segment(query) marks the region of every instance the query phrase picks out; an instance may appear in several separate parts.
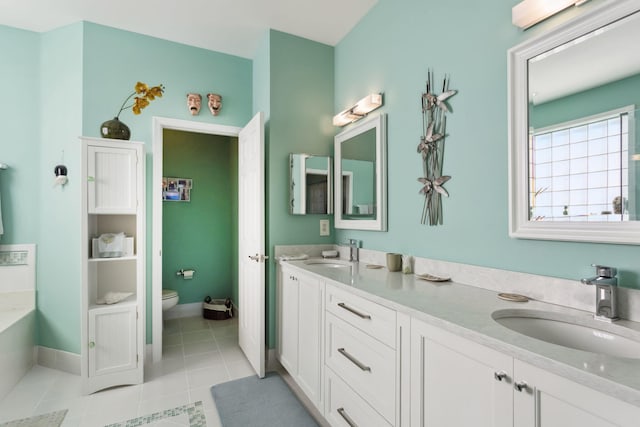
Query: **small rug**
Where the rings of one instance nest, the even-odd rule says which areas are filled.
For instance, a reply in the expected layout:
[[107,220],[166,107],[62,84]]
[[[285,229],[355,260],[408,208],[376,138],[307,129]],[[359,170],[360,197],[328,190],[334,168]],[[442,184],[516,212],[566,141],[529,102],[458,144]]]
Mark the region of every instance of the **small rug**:
[[54,412],[37,416],[12,421],[5,423],[0,424],[0,427],[56,427],[60,426],[68,410],[62,410]]
[[268,373],[262,380],[257,376],[252,376],[213,386],[211,390],[223,427],[318,427],[318,425],[291,390],[278,373]]
[[207,427],[206,419],[204,414],[202,401],[197,402],[135,418],[118,423],[110,424],[104,427],[130,427],[146,425],[164,425],[168,422],[175,426],[198,427]]

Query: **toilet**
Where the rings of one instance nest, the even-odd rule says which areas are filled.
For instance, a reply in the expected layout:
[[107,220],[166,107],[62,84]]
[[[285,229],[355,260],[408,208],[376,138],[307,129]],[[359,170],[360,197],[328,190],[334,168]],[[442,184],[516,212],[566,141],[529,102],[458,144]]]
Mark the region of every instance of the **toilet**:
[[162,289],[162,311],[166,311],[178,304],[179,298],[177,291],[169,289]]

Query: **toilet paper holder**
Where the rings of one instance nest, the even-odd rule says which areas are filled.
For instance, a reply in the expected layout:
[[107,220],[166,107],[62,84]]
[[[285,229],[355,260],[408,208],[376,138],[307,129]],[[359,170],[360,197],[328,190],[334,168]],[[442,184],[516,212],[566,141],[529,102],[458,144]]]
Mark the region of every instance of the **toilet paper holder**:
[[184,279],[191,279],[195,273],[195,270],[189,269],[181,269],[176,272],[177,277],[178,276],[183,276]]

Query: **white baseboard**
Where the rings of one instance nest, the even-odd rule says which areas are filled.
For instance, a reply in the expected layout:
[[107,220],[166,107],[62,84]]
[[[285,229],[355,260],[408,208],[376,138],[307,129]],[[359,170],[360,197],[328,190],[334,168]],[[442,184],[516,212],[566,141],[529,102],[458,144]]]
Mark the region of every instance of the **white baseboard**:
[[76,375],[81,375],[81,357],[77,354],[64,351],[41,346],[36,346],[37,358],[37,363],[38,365],[67,372]]

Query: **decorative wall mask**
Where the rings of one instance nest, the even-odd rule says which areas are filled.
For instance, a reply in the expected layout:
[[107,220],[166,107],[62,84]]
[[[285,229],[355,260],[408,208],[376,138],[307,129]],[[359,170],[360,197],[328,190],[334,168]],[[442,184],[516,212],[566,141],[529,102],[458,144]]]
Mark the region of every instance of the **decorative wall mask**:
[[200,94],[196,93],[188,93],[187,96],[187,104],[191,115],[194,115],[192,116],[198,115],[201,107],[202,97]]
[[458,92],[449,88],[450,78],[443,77],[442,92],[437,95],[433,80],[433,72],[429,69],[426,85],[426,92],[422,94],[423,135],[417,148],[417,152],[422,155],[424,175],[417,180],[424,186],[419,191],[425,198],[421,219],[421,224],[442,225],[442,207],[441,196],[450,196],[443,186],[451,177],[442,174],[443,166],[444,149],[446,133],[446,113],[452,112],[446,101]]
[[208,102],[208,106],[210,111],[213,116],[217,116],[219,113],[222,107],[222,96],[218,94],[209,93],[208,95],[207,93]]

